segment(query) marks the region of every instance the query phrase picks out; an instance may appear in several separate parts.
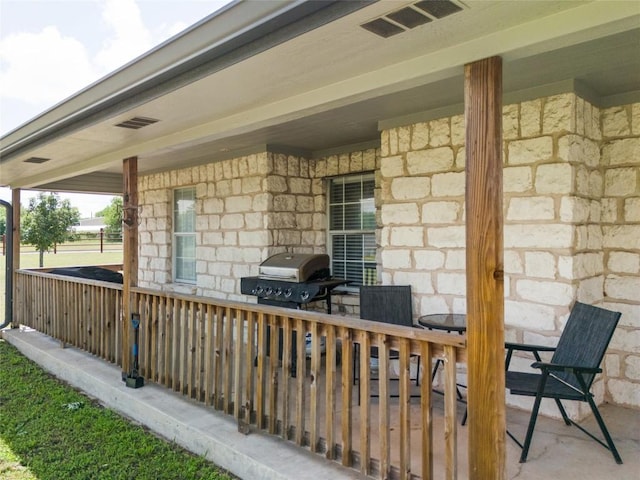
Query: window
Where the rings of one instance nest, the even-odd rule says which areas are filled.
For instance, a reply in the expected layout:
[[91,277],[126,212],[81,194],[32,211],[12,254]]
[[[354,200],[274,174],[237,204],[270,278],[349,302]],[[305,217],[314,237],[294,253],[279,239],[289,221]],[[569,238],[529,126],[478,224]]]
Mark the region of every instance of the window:
[[195,215],[195,188],[183,188],[174,190],[173,211],[173,223],[174,227],[173,236],[173,252],[174,278],[175,282],[195,283],[196,279],[196,252]]
[[375,231],[376,227],[374,193],[375,182],[373,174],[340,177],[330,180],[329,191],[329,246],[332,264],[332,275],[339,278],[344,278],[356,285],[375,283],[376,275],[376,254]]

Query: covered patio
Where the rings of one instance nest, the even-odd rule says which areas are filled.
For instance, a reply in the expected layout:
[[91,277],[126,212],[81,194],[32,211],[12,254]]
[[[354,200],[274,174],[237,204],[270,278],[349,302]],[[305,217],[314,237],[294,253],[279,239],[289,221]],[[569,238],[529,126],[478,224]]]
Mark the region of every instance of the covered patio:
[[[418,2],[236,2],[2,138],[0,184],[11,186],[16,206],[23,188],[114,193],[123,195],[124,261],[122,287],[20,269],[18,254],[13,259],[14,326],[25,325],[118,366],[123,373],[131,371],[132,316],[141,317],[140,371],[148,380],[231,417],[240,432],[262,431],[356,471],[383,479],[433,478],[437,470],[447,478],[500,479],[526,472],[544,446],[535,444],[531,462],[518,469],[507,460],[507,403],[527,409],[530,405],[504,396],[504,340],[554,345],[576,300],[623,313],[595,387],[596,402],[626,407],[613,417],[637,419],[639,382],[640,194],[640,8],[636,2],[507,2],[450,0]],[[330,254],[332,274],[351,283],[333,297],[332,314],[258,305],[240,290],[241,278],[256,274],[259,264],[271,255],[285,252]],[[368,283],[411,286],[413,318],[432,313],[467,314],[467,335],[453,335],[359,320],[358,286]],[[443,397],[434,394],[429,374],[416,388],[411,381],[412,356],[429,366],[437,358],[444,359]],[[370,361],[356,357],[356,344],[363,352],[376,345],[380,353],[380,396],[371,399]],[[461,428],[456,383],[468,385],[469,423]],[[315,342],[306,361],[304,335],[326,339],[326,353]],[[398,382],[389,382],[390,351],[398,352]],[[19,209],[14,208],[14,250],[20,245]],[[282,359],[265,353],[278,351],[276,329],[283,329]],[[290,376],[293,341],[297,342],[296,376]],[[638,445],[631,438],[621,450],[624,458]],[[531,360],[515,358],[516,368],[528,370]],[[588,412],[574,407],[571,418],[582,419]],[[627,469],[612,462],[606,472]],[[354,375],[356,363],[361,374],[357,390]]]
[[[161,435],[225,467],[242,478],[316,479],[321,478],[364,478],[361,474],[301,451],[281,440],[255,431],[246,436],[238,431],[236,422],[229,418],[225,418],[165,388],[150,383],[141,390],[128,390],[118,378],[118,367],[75,348],[61,349],[59,343],[47,336],[28,329],[16,329],[3,332],[4,339],[15,346],[24,354],[58,377],[81,389],[107,406],[146,426]],[[506,480],[537,480],[543,478],[560,478],[571,480],[634,479],[640,467],[640,458],[637,454],[640,444],[640,426],[637,411],[612,405],[602,406],[602,413],[615,436],[615,441],[625,462],[622,466],[615,465],[607,451],[596,445],[575,428],[569,428],[556,419],[541,418],[532,449],[530,460],[524,464],[517,463],[521,451],[511,441],[506,444]],[[509,408],[507,414],[509,428],[520,435],[525,431],[528,418],[528,412]],[[466,479],[467,428],[458,429],[458,445],[461,461],[459,479]],[[443,478],[445,465],[442,441],[434,445],[435,478]],[[435,438],[441,438],[444,407],[440,398],[434,406]],[[412,442],[411,458],[419,458],[418,444]],[[582,423],[587,428],[595,427],[592,417]],[[379,437],[379,431],[374,429],[371,434],[375,442]],[[414,400],[411,408],[417,408]]]

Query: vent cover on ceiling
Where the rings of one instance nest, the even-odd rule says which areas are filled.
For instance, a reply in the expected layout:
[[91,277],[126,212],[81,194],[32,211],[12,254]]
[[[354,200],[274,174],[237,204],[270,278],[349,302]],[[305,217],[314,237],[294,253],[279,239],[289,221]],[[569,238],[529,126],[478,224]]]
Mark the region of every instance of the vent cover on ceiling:
[[139,129],[144,127],[155,123],[160,120],[144,117],[134,117],[134,118],[124,121],[115,125],[115,126],[132,129]]
[[437,20],[462,10],[461,6],[448,0],[423,0],[413,4],[386,14],[380,17],[361,25],[361,27],[371,32],[384,38],[387,38],[414,28],[421,25]]
[[41,164],[51,160],[49,158],[35,157],[31,157],[23,161],[26,163]]

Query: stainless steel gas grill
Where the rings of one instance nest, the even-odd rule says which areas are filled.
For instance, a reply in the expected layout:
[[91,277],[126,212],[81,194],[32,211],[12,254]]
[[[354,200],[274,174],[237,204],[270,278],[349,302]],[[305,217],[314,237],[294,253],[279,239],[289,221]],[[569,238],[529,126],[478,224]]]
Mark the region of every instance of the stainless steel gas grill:
[[[241,277],[241,294],[257,296],[258,303],[289,308],[299,309],[310,302],[326,301],[326,312],[331,315],[331,291],[337,286],[348,283],[345,279],[331,279],[329,264],[330,260],[327,254],[306,254],[282,253],[267,258],[259,267],[259,275],[255,277]],[[297,367],[297,332],[291,331],[291,376],[295,378]],[[283,329],[278,327],[278,356],[282,359],[283,339]],[[306,350],[305,355],[310,357],[312,338],[308,332],[305,337]],[[269,355],[271,328],[267,327],[266,354]],[[325,338],[320,338],[320,348],[323,353],[325,346]]]
[[348,282],[343,279],[331,279],[329,266],[330,262],[329,256],[325,254],[280,253],[272,256],[265,260],[259,267],[259,275],[255,277],[245,277],[241,279],[241,293],[258,297],[258,303],[291,308],[299,308],[303,305],[318,301],[326,301],[326,312],[331,314],[331,291],[336,287]]

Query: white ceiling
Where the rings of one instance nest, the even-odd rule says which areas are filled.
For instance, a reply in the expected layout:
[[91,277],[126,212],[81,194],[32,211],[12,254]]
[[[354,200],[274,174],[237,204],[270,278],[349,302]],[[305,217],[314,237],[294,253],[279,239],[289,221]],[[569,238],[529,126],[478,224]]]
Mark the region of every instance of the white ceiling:
[[[15,187],[114,192],[119,187],[122,159],[137,155],[140,174],[210,161],[264,148],[267,144],[312,155],[379,139],[379,126],[462,111],[464,64],[494,55],[502,56],[505,103],[574,89],[594,103],[604,106],[640,100],[640,2],[465,1],[463,11],[386,39],[362,29],[359,25],[411,2],[379,1],[264,51],[213,71],[204,77],[165,92],[158,86],[159,96],[140,102],[131,101],[106,115],[96,115],[73,129],[51,137],[47,142],[1,157],[0,184]],[[37,134],[39,126],[35,122],[2,138],[3,148],[22,141],[29,145],[30,134]],[[151,117],[161,121],[139,130],[122,129],[113,125],[135,116]],[[187,33],[202,42],[203,29],[233,23],[224,15],[207,20],[200,28]],[[47,113],[47,126],[70,115],[72,100]],[[122,86],[136,64],[82,93],[87,96],[116,79]],[[38,166],[22,161],[32,156],[52,159]],[[149,57],[166,55],[168,45],[151,53]],[[244,5],[225,13],[239,15]]]

